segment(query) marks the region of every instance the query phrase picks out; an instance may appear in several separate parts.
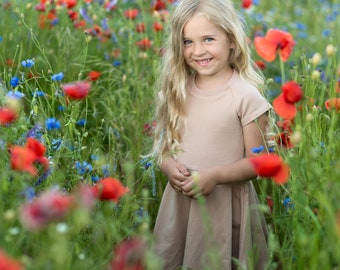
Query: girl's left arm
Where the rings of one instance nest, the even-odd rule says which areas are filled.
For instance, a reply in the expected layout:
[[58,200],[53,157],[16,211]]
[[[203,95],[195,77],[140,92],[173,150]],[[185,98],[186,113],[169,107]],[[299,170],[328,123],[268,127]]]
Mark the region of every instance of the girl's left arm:
[[252,148],[266,145],[265,135],[268,123],[268,118],[267,113],[264,113],[254,121],[243,127],[243,132],[246,155],[246,157],[231,164],[216,166],[199,171],[197,177],[190,177],[182,183],[182,188],[185,194],[190,197],[194,197],[199,193],[206,197],[210,193],[216,185],[234,182],[247,181],[255,178],[257,175],[252,165],[249,161],[249,157],[256,155],[257,154],[252,153]]

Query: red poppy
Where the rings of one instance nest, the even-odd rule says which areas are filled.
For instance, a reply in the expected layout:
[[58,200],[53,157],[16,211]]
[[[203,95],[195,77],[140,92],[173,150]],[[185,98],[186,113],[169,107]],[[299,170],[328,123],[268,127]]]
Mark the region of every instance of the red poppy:
[[241,7],[242,5],[242,8],[246,9],[250,8],[252,4],[252,0],[242,0]]
[[118,244],[115,249],[114,253],[114,257],[111,262],[109,266],[109,270],[142,270],[146,269],[144,262],[144,258],[146,249],[146,245],[144,240],[140,238],[131,238],[126,240],[125,240]]
[[76,21],[78,18],[78,13],[77,12],[73,10],[69,10],[68,13],[69,18],[73,21]]
[[290,138],[290,134],[286,132],[281,132],[278,136],[277,134],[276,142],[279,146],[289,149],[294,147],[294,146],[291,141]]
[[153,24],[153,28],[155,32],[159,32],[163,30],[163,25],[162,24],[158,22],[154,22]]
[[9,108],[5,107],[0,107],[0,125],[6,125],[11,123],[15,121],[17,117],[17,116],[16,112]]
[[11,168],[18,171],[24,171],[29,173],[33,176],[35,176],[39,173],[33,164],[36,160],[37,159],[37,155],[30,149],[25,147],[17,146],[13,146],[10,148],[11,160]]
[[151,47],[151,41],[147,38],[145,38],[141,40],[136,42],[136,44],[141,50],[145,50]]
[[262,61],[255,61],[256,66],[260,69],[263,70],[267,67],[266,66],[264,62]]
[[98,80],[101,75],[101,72],[95,71],[91,71],[88,73],[88,77],[90,81],[94,81]]
[[5,270],[20,270],[24,269],[22,265],[19,261],[15,260],[7,255],[4,251],[0,250],[0,269]]
[[138,23],[136,26],[136,32],[139,33],[144,33],[146,29],[145,25],[142,21],[142,23]]
[[95,186],[93,187],[94,191],[95,194],[102,200],[112,200],[116,202],[118,202],[120,198],[128,192],[128,188],[124,187],[120,181],[114,178],[113,178],[107,177],[109,178],[104,178],[97,182]]
[[325,101],[325,105],[326,109],[330,111],[330,110],[335,109],[338,113],[340,110],[340,98],[331,98]]
[[297,109],[296,108],[295,103],[301,100],[303,93],[302,88],[297,83],[293,81],[289,81],[282,86],[282,93],[278,97],[274,99],[273,104],[274,109],[278,115],[285,119],[291,120],[295,117]]
[[90,86],[91,86],[90,82],[82,81],[78,81],[80,82],[75,82],[62,85],[61,87],[66,95],[72,99],[80,100],[81,99],[85,98],[88,94],[90,90]]
[[81,20],[79,21],[78,21],[74,23],[74,27],[77,29],[85,29],[86,27],[86,22],[85,20]]
[[46,147],[41,143],[37,140],[35,138],[29,137],[26,142],[26,147],[31,150],[36,154],[36,161],[42,164],[46,171],[49,167],[49,163],[48,160],[44,155],[46,151]]
[[156,1],[153,5],[152,10],[155,11],[159,11],[167,8],[166,3],[165,3],[161,0],[156,0]]
[[251,163],[254,167],[255,171],[259,177],[270,177],[278,184],[283,184],[287,182],[289,174],[290,169],[289,168],[278,155],[271,153],[266,153],[268,154],[263,154],[255,157],[251,157],[250,160]]
[[293,37],[290,33],[277,29],[270,29],[267,33],[265,37],[258,36],[254,38],[254,42],[255,48],[260,57],[261,57],[266,61],[271,62],[275,60],[277,51],[283,62],[287,61],[290,55],[295,44]]
[[124,10],[124,14],[127,19],[132,19],[132,20],[136,18],[139,13],[139,10],[137,9],[129,9],[125,11]]

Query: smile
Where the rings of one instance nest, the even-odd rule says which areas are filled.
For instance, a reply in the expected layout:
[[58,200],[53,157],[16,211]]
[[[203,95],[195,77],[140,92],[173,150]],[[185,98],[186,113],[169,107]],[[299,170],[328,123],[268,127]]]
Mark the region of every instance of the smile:
[[213,59],[211,58],[207,59],[201,60],[195,60],[195,62],[201,65],[203,65],[208,63]]

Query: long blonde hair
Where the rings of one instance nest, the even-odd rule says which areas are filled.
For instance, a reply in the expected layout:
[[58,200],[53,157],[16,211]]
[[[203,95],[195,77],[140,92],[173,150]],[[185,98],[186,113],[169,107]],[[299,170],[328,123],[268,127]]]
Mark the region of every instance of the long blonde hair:
[[187,82],[193,71],[185,62],[184,57],[183,29],[186,23],[197,13],[203,14],[213,23],[225,33],[230,43],[235,43],[235,49],[233,49],[229,58],[229,65],[239,73],[241,77],[247,80],[258,88],[263,85],[263,79],[259,71],[254,69],[254,64],[250,56],[250,50],[243,23],[230,0],[180,0],[173,8],[170,14],[168,28],[168,34],[160,67],[160,72],[156,85],[157,89],[161,89],[158,93],[156,102],[157,126],[155,132],[155,139],[153,153],[158,158],[167,151],[178,151],[181,140],[181,132],[185,125],[185,110],[186,90]]

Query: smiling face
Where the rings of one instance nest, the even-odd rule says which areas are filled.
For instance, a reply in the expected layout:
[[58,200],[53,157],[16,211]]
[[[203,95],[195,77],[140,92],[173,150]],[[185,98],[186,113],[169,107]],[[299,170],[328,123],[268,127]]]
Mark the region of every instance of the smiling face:
[[225,34],[202,14],[195,14],[185,25],[183,31],[184,55],[184,59],[189,66],[197,72],[196,81],[199,87],[204,86],[203,82],[209,82],[209,86],[220,86],[225,84],[232,74],[232,70],[228,63],[231,49],[234,48],[234,44],[230,44]]

